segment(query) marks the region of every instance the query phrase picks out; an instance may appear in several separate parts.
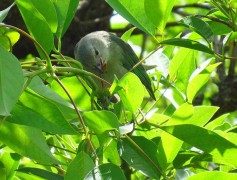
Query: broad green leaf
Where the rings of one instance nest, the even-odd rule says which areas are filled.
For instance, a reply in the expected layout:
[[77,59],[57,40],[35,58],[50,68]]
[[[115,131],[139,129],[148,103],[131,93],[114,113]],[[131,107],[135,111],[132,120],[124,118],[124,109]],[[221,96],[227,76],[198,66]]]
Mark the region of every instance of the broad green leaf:
[[[218,107],[208,106],[199,106],[193,107],[187,103],[186,103],[182,105],[173,113],[173,114],[171,118],[169,120],[166,125],[190,124],[193,124],[198,126],[202,126],[206,124],[211,118],[218,109]],[[162,133],[160,142],[158,146],[158,155],[159,161],[163,169],[167,168],[169,164],[171,164],[177,155],[183,143],[181,140],[165,132],[163,133]]]
[[163,32],[169,17],[171,12],[174,5],[175,0],[145,0],[144,3],[145,8],[145,12],[148,18],[158,29],[159,33],[163,34]]
[[57,18],[57,14],[53,4],[51,1],[52,0],[31,0],[32,5],[38,10],[40,14],[44,17],[52,32],[52,33],[56,33],[57,27],[57,22],[58,22]]
[[92,159],[89,156],[89,155],[82,151],[77,154],[77,155],[71,162],[69,165],[64,179],[67,180],[83,180],[88,173],[92,170],[93,170],[94,166],[95,166]]
[[166,126],[162,126],[161,129],[181,140],[207,153],[211,154],[214,158],[219,160],[219,162],[223,161],[232,165],[235,166],[237,165],[237,159],[233,158],[233,154],[237,154],[237,146],[223,137],[214,132],[201,127],[190,124],[181,124],[183,125]]
[[55,7],[58,19],[58,27],[56,35],[59,38],[61,38],[64,34],[69,26],[73,18],[78,6],[79,0],[66,0],[62,1],[56,0],[51,0],[53,3]]
[[[75,102],[78,108],[79,108],[82,110],[90,110],[91,108],[91,98],[86,91],[83,86],[80,82],[76,77],[66,77],[68,78],[63,78],[61,81],[64,85]],[[65,99],[65,100],[70,101],[67,95],[59,84],[55,81],[53,81],[51,85],[51,89]],[[90,90],[84,81],[82,81],[87,89]]]
[[208,172],[203,172],[196,174],[193,175],[187,178],[186,180],[201,180],[199,179],[205,180],[209,180],[213,179],[218,180],[232,180],[237,179],[237,174],[235,173],[229,173],[217,171],[206,171]]
[[226,25],[225,24],[213,21],[207,21],[207,22],[212,30],[213,34],[216,35],[224,35],[231,32],[232,30],[231,28]]
[[210,77],[212,72],[216,69],[216,67],[220,65],[220,63],[218,63],[210,65],[203,70],[197,75],[191,79],[187,87],[187,94],[188,102],[192,103],[192,102],[194,98],[197,94],[200,89],[206,84]]
[[169,69],[169,73],[171,81],[175,80],[175,84],[179,90],[180,90],[184,93],[186,92],[187,84],[188,86],[189,79],[191,75],[195,69],[195,59],[196,55],[195,51],[191,49],[181,48],[179,50],[174,56],[170,63]]
[[[8,117],[8,121],[14,123],[29,126],[37,128],[46,132],[48,132],[54,134],[76,134],[73,129],[69,126],[67,122],[64,122],[65,120],[58,122],[52,118],[50,119],[48,119],[45,117],[40,113],[23,105],[17,104],[16,104],[12,112],[12,116]],[[56,117],[56,118],[61,116],[58,115],[54,116]],[[40,101],[35,101],[35,103],[39,102]],[[28,95],[29,99],[31,98]],[[52,121],[54,120],[55,122]]]
[[144,87],[141,82],[139,78],[134,74],[129,72],[130,73],[126,73],[119,81],[117,85],[119,90],[118,93],[125,107],[129,110],[134,113],[137,111],[141,104],[143,100],[144,94]]
[[191,30],[197,33],[203,37],[207,42],[208,44],[213,41],[213,37],[214,35],[208,23],[199,18],[198,18],[194,16],[189,16],[184,18],[183,18],[180,22]]
[[110,111],[104,110],[99,111],[95,110],[96,111],[91,111],[85,112],[83,113],[83,117],[86,124],[89,128],[91,130],[95,132],[96,133],[101,134],[106,131],[113,130],[114,130],[118,129],[119,125],[119,123],[118,119],[116,115]]
[[[60,134],[77,134],[77,133],[67,121],[67,113],[65,116],[66,110],[71,111],[73,110],[65,106],[57,103],[50,99],[41,96],[33,91],[29,89],[26,89],[20,98],[20,102],[24,105],[16,107],[14,116],[13,117],[13,121],[14,119],[17,123],[17,119],[19,119],[19,122],[25,124],[33,126],[52,132]],[[27,113],[29,113],[28,115],[33,118],[31,122],[27,122]],[[25,112],[21,112],[21,110],[25,110]],[[37,122],[38,120],[38,124],[36,124]]]
[[134,1],[120,0],[115,1],[113,0],[106,0],[107,3],[117,12],[132,24],[138,28],[151,35],[154,36],[156,32],[156,26],[150,20],[147,16],[145,11],[145,7],[144,6],[145,0],[132,0]]
[[15,2],[12,4],[7,8],[1,11],[0,12],[0,22],[2,22],[6,17],[9,11],[15,4]]
[[[45,51],[49,54],[53,48],[54,46],[54,41],[53,34],[49,25],[43,15],[38,11],[37,7],[35,7],[31,0],[17,0],[16,3],[18,7],[26,25],[28,30],[33,37],[41,44]],[[39,48],[36,46],[37,49],[42,58],[46,58],[45,57]]]
[[121,180],[126,180],[126,178],[123,173],[123,172],[120,167],[115,165],[111,163],[108,163],[100,165],[99,166],[94,168],[84,179],[85,180],[95,180],[99,179],[104,180],[116,179]]
[[219,108],[220,107],[210,106],[197,106],[193,107],[193,106],[187,103],[185,103],[176,110],[173,114],[169,121],[169,125],[186,124],[193,124],[198,126],[202,126],[206,124],[212,117]]
[[219,126],[223,124],[225,119],[229,116],[229,112],[228,114],[224,114],[220,116],[213,120],[204,127],[208,129],[210,130],[214,130],[217,126]]
[[165,40],[159,43],[159,44],[164,45],[172,45],[176,46],[185,47],[187,48],[196,50],[211,54],[214,54],[214,52],[208,47],[196,41],[187,39],[175,38],[173,39],[171,39]]
[[34,175],[39,177],[43,179],[58,180],[63,180],[63,176],[54,173],[43,169],[35,168],[28,167],[24,167],[16,170],[19,172],[22,172],[30,175]]
[[155,144],[151,141],[147,139],[142,136],[137,136],[139,137],[133,137],[132,136],[130,140],[124,138],[119,142],[118,147],[120,154],[120,155],[130,166],[139,171],[140,171],[148,176],[152,178],[159,179],[161,175],[161,170],[159,166],[158,160],[156,156],[157,152],[157,148]]
[[23,77],[23,73],[19,62],[17,58],[6,50],[5,48],[0,45],[0,115],[6,116],[9,115],[14,106],[18,100],[19,97],[23,89],[24,80]]
[[49,148],[46,143],[45,138],[42,134],[41,130],[31,127],[21,125],[17,125],[6,121],[1,125],[0,130],[0,142],[4,143],[5,144],[17,153],[21,154],[20,155],[28,157],[40,163],[47,164],[61,164],[51,153]]

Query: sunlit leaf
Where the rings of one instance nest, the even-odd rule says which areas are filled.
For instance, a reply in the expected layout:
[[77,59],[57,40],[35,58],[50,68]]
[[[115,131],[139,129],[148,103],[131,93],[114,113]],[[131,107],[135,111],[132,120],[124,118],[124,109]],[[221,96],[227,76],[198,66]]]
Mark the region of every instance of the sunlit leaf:
[[145,0],[144,4],[145,8],[145,12],[148,18],[158,29],[159,33],[161,33],[162,34],[166,25],[167,22],[170,14],[175,2],[175,0]]
[[117,12],[132,24],[138,28],[151,35],[155,35],[156,31],[156,26],[150,21],[146,15],[144,4],[145,0],[132,0],[134,1],[120,0],[115,1],[113,0],[106,0],[107,3]]
[[113,130],[114,130],[118,129],[119,125],[118,119],[116,115],[113,113],[109,111],[103,110],[104,111],[99,111],[95,110],[97,111],[92,111],[84,112],[83,116],[86,124],[90,129],[96,133],[100,134],[106,131]]
[[0,131],[0,142],[2,142],[12,149],[13,150],[23,156],[25,156],[31,158],[31,159],[41,163],[47,164],[48,163],[61,164],[51,153],[49,148],[47,144],[46,143],[45,138],[42,134],[41,130],[31,127],[20,125],[16,125],[16,124],[5,121],[1,126]]

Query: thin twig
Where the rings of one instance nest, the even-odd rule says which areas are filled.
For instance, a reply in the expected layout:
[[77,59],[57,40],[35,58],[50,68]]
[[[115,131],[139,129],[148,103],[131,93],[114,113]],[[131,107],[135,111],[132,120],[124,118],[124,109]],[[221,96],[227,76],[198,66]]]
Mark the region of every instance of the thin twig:
[[[56,75],[55,74],[54,78],[63,89],[65,93],[66,93],[72,104],[77,114],[83,129],[85,134],[87,134],[87,131],[86,126],[81,114],[76,105],[75,102],[68,91],[64,85]],[[97,161],[99,159],[97,155],[96,151],[90,139],[88,139],[89,144],[96,158]]]

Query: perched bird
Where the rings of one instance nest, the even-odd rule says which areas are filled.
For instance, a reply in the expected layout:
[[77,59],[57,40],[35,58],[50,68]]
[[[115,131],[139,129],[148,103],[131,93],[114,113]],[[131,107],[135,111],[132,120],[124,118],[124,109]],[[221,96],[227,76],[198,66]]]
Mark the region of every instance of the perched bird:
[[[112,83],[114,79],[115,75],[119,79],[126,73],[130,70],[139,62],[138,58],[130,46],[130,45],[125,42],[114,34],[103,31],[97,31],[89,34],[82,38],[77,44],[74,50],[75,58],[81,62],[85,70],[93,73],[110,83]],[[150,80],[143,66],[139,65],[131,71],[138,76],[140,80],[146,88],[152,98],[155,100],[155,96],[152,89]],[[102,81],[96,80],[98,86],[102,88],[109,88],[109,84]]]

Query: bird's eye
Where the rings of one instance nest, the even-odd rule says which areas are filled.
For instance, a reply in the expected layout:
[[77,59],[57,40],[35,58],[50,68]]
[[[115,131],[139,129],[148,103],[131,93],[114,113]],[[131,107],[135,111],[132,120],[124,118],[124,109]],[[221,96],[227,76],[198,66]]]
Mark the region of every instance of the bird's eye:
[[99,51],[95,49],[95,55],[99,55]]

